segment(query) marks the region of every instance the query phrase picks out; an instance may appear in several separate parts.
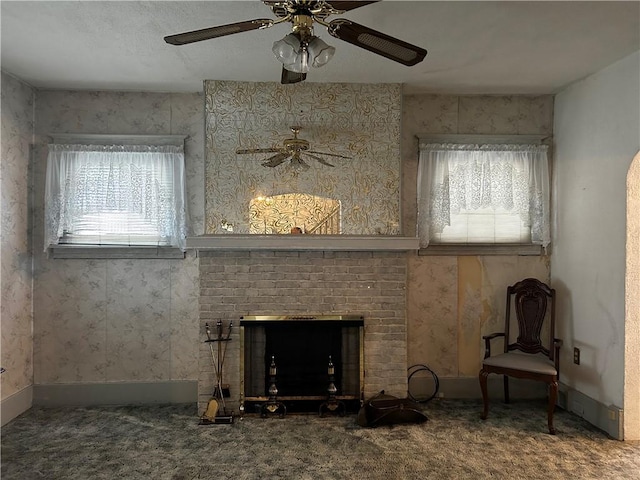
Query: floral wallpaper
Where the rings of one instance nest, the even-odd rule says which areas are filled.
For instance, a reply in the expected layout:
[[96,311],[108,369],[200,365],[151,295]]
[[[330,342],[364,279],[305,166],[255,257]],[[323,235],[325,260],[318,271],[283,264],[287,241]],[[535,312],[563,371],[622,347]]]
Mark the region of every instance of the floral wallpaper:
[[[496,96],[402,95],[399,85],[344,85],[298,84],[286,92],[281,85],[207,81],[206,95],[119,92],[37,91],[2,73],[2,368],[2,399],[32,384],[198,379],[200,339],[198,316],[199,283],[198,260],[191,251],[185,260],[51,260],[37,248],[33,251],[33,292],[31,288],[31,244],[41,246],[47,133],[185,134],[188,194],[193,235],[218,232],[223,218],[249,228],[248,211],[238,209],[252,198],[291,192],[290,187],[327,198],[338,191],[351,233],[398,233],[402,209],[402,234],[415,233],[415,189],[417,165],[417,133],[552,133],[553,103],[552,96]],[[482,353],[481,335],[499,328],[506,286],[528,275],[549,280],[548,257],[453,257],[409,256],[407,294],[408,364],[427,363],[442,377],[476,377]],[[309,171],[297,172],[285,165],[271,170],[260,166],[261,155],[236,156],[234,149],[276,145],[290,136],[289,126],[302,125],[301,137],[310,140],[315,149],[353,157],[349,160],[335,159],[335,169],[312,162]],[[31,233],[28,218],[28,194],[33,191]],[[33,340],[31,336],[31,304],[33,308]]]
[[[178,380],[196,379],[198,374],[198,260],[191,251],[184,260],[164,259],[52,260],[37,247],[34,251],[34,350],[35,384]],[[34,246],[42,246],[44,184],[48,133],[139,134],[188,134],[185,146],[186,176],[192,234],[203,234],[204,105],[202,94],[186,94],[56,91],[38,91],[36,98],[36,139],[34,163],[35,194],[34,203]]]
[[[410,256],[407,288],[408,342],[408,365],[427,364],[440,377],[477,377],[484,352],[483,335],[502,330],[507,286],[527,277],[533,277],[549,282],[549,258],[544,256]],[[505,96],[416,94],[403,97],[402,137],[403,173],[402,205],[405,234],[415,234],[416,216],[416,181],[418,161],[418,134],[536,134],[553,135],[553,99],[552,95],[536,96]]]
[[[249,206],[252,198],[273,196],[285,193],[304,193],[336,200],[342,203],[342,234],[400,234],[400,138],[401,86],[397,84],[324,84],[305,82],[292,85],[221,81],[205,81],[206,116],[206,234],[226,233],[225,224],[233,224],[233,233],[250,233]],[[299,137],[310,141],[312,150],[350,157],[324,157],[336,167],[325,166],[312,159],[304,158],[311,168],[305,170],[294,168],[289,161],[273,169],[260,165],[269,154],[236,154],[236,149],[269,148],[281,146],[282,141],[293,136],[290,130],[292,126],[301,126]]]
[[1,375],[2,400],[33,384],[32,345],[32,315],[31,311],[32,283],[29,217],[28,213],[30,192],[29,173],[30,147],[33,135],[34,103],[34,89],[3,72],[1,76],[1,152],[0,173],[1,177],[2,249],[0,260],[1,308],[1,348],[0,365],[5,370]]

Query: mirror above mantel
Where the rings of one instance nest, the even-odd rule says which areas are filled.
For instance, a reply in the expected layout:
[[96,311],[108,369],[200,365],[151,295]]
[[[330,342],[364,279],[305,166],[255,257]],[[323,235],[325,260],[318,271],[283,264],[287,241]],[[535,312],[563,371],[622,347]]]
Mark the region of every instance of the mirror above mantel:
[[[280,242],[320,245],[321,241],[305,237],[348,236],[356,239],[400,236],[400,132],[401,86],[397,84],[334,84],[304,83],[284,86],[278,83],[262,83],[219,81],[205,81],[206,129],[205,172],[205,237],[233,237],[244,242],[245,236],[254,236],[264,242],[272,235]],[[305,139],[319,150],[332,153],[333,168],[314,161],[304,170],[293,168],[287,161],[276,168],[264,168],[264,155],[237,155],[237,149],[253,149],[280,145],[283,138],[291,136],[290,125],[302,125]],[[291,230],[297,226],[302,230],[304,239],[289,240]],[[275,209],[266,209],[269,202]],[[285,198],[293,202],[286,205]]]
[[249,208],[250,220],[250,234],[283,234],[290,233],[294,234],[333,235],[338,235],[342,233],[341,222],[341,204],[338,200],[300,193],[289,193],[267,197],[260,196],[251,200]]

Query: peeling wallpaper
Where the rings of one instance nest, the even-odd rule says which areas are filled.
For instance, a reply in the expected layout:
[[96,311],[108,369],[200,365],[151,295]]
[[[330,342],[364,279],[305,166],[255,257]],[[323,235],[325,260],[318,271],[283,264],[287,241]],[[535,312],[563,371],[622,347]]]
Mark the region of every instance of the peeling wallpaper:
[[[484,353],[483,335],[503,330],[507,286],[527,277],[534,277],[549,283],[549,257],[519,256],[409,256],[407,297],[408,333],[408,365],[427,364],[440,377],[477,377]],[[553,133],[553,96],[465,96],[421,94],[403,96],[402,137],[402,203],[404,234],[415,235],[418,145],[417,134],[540,134],[549,135]]]
[[29,168],[30,150],[33,136],[34,100],[34,89],[2,72],[1,111],[2,115],[1,130],[1,168],[2,250],[0,259],[1,269],[0,277],[1,289],[1,366],[7,370],[1,376],[2,400],[33,384],[32,346],[32,275],[29,218],[29,195],[31,191],[29,180]]
[[[206,234],[225,233],[221,228],[222,223],[233,223],[235,233],[250,233],[249,204],[254,197],[264,197],[288,193],[304,193],[337,200],[342,203],[342,233],[347,234],[382,234],[395,235],[400,233],[400,139],[401,87],[397,84],[322,84],[305,82],[293,85],[266,83],[205,81],[206,110]],[[311,141],[311,150],[347,156],[352,158],[325,157],[335,168],[324,166],[312,159],[304,159],[311,167],[306,171],[293,168],[288,161],[275,168],[265,168],[259,163],[272,154],[236,155],[236,149],[268,148],[281,146],[282,140],[292,137],[290,126],[302,126],[299,137]]]

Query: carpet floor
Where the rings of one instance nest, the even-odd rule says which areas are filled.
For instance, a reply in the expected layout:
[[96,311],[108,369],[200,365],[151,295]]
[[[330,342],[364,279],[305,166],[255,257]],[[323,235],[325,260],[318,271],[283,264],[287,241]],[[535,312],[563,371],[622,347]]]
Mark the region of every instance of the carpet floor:
[[359,480],[466,479],[640,479],[640,443],[616,441],[573,414],[558,409],[554,420],[559,434],[552,436],[547,433],[545,405],[539,402],[515,401],[509,405],[493,402],[488,420],[480,421],[481,402],[438,399],[422,406],[430,419],[424,424],[364,428],[357,425],[354,415],[321,418],[315,415],[289,415],[282,419],[247,416],[231,425],[199,425],[195,405],[166,405],[117,407],[33,408],[3,427],[1,434],[1,480],[64,480],[137,479],[178,480],[207,479],[223,480],[288,479],[302,480],[339,479]]

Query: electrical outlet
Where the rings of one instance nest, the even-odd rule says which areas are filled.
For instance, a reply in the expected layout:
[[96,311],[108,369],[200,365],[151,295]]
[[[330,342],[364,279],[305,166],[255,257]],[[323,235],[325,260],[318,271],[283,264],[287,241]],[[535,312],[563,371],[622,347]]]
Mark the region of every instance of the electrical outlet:
[[574,363],[574,364],[579,365],[580,363],[580,350],[578,347],[574,347],[573,359]]

